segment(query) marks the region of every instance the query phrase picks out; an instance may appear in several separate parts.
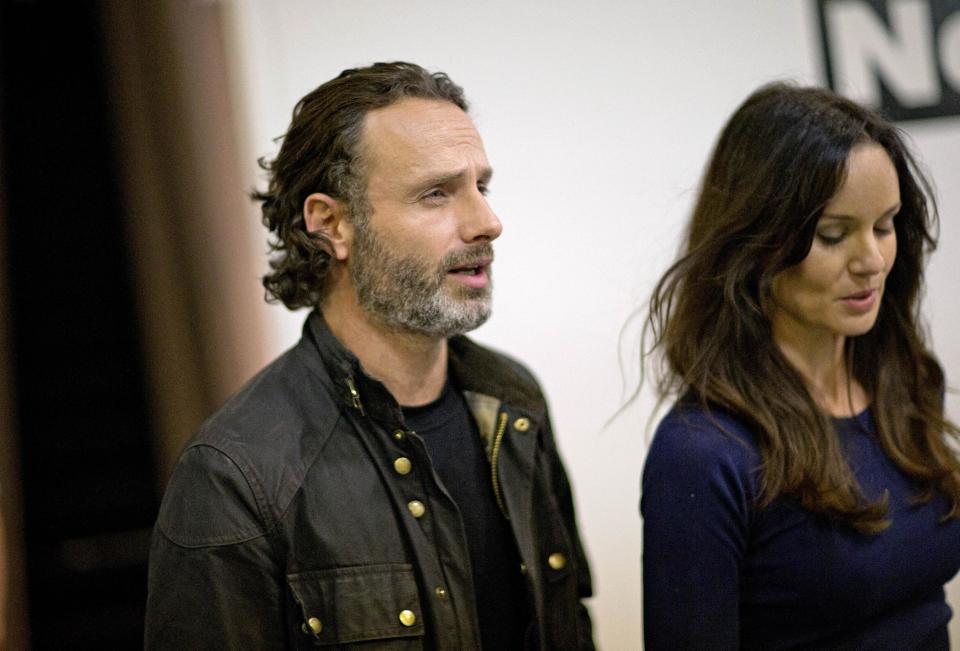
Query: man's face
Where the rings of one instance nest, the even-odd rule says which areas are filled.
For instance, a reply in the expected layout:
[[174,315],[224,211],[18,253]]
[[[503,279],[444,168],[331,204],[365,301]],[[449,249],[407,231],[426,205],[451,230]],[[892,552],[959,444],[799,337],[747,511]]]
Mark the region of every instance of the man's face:
[[365,118],[362,145],[367,177],[368,218],[357,218],[348,263],[360,305],[382,324],[405,332],[444,338],[476,328],[490,316],[491,307],[493,240],[499,236],[502,226],[488,205],[485,195],[491,172],[481,140],[470,118],[460,109],[448,102],[408,98],[382,109],[373,110]]

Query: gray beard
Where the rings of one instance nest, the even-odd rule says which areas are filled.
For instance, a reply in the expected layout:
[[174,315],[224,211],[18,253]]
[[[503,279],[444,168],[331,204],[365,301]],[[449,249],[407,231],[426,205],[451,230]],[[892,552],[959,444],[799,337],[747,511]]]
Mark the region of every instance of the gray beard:
[[493,258],[492,244],[487,243],[445,256],[436,269],[430,270],[421,258],[403,257],[388,249],[368,224],[357,223],[354,227],[355,238],[350,270],[360,306],[382,324],[398,331],[438,338],[446,338],[472,330],[483,324],[491,315],[492,279],[482,290],[458,285],[453,290],[447,287],[447,270],[486,257]]

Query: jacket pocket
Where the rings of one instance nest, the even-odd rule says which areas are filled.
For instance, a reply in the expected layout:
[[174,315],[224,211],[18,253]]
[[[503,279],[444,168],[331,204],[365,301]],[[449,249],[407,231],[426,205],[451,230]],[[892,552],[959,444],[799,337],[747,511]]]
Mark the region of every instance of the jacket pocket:
[[418,650],[423,648],[423,616],[412,565],[408,564],[381,564],[327,569],[288,574],[287,580],[300,611],[302,623],[300,633],[301,647],[322,646],[346,649],[365,649]]

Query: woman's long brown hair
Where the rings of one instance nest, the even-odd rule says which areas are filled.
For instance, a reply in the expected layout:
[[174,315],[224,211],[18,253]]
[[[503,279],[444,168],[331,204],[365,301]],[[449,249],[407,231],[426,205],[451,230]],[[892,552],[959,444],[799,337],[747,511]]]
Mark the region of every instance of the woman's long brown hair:
[[898,130],[875,113],[823,89],[795,87],[780,83],[761,87],[740,106],[723,129],[707,167],[686,236],[685,251],[659,281],[652,296],[644,332],[643,356],[661,354],[657,385],[661,398],[689,393],[707,409],[719,408],[736,414],[756,432],[763,463],[760,507],[785,494],[808,510],[848,524],[863,532],[877,532],[886,527],[886,499],[867,500],[843,455],[830,418],[816,405],[799,373],[786,360],[774,342],[766,307],[773,276],[807,257],[822,210],[843,183],[850,150],[859,143],[876,142],[886,149],[898,173],[902,208],[895,221],[899,255],[888,276],[876,324],[867,334],[847,340],[846,356],[851,373],[871,397],[878,438],[890,459],[922,488],[917,499],[928,500],[939,490],[952,506],[943,518],[960,518],[960,461],[951,446],[959,432],[943,415],[944,374],[928,348],[918,318],[925,256],[935,248],[938,220],[932,188],[915,163]]

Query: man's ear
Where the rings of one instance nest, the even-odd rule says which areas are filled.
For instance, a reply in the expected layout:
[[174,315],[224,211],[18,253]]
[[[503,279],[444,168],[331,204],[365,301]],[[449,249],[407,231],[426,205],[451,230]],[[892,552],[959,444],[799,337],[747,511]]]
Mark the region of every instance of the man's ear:
[[347,218],[347,208],[345,202],[333,198],[326,194],[320,193],[312,193],[305,200],[303,210],[304,220],[307,231],[320,237],[327,245],[328,251],[333,259],[342,261],[347,259],[352,241],[352,228]]

